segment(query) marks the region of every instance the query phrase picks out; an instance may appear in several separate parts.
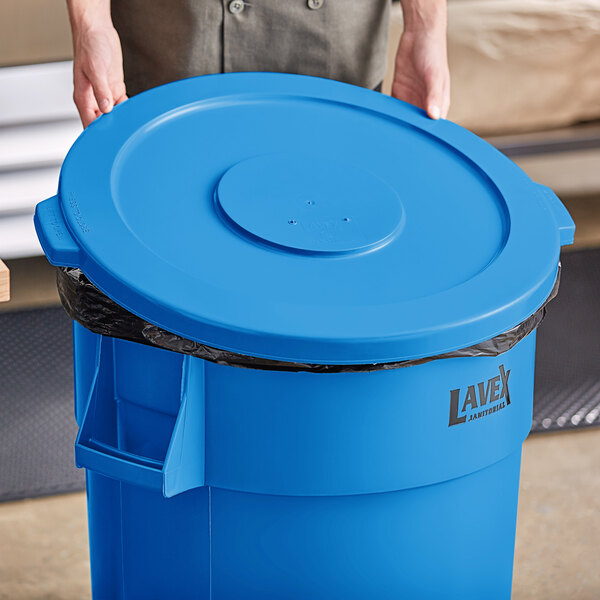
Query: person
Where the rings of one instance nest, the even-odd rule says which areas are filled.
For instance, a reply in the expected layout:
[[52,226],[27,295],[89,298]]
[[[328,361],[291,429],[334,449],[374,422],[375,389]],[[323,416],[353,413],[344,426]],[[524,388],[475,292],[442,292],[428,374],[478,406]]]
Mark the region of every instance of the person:
[[[74,100],[84,127],[132,95],[161,84],[191,76],[218,72],[255,71],[287,72],[326,77],[380,90],[385,68],[390,0],[152,0],[67,0],[74,46]],[[432,119],[445,118],[449,109],[450,85],[446,46],[446,0],[401,0],[404,19],[404,28],[396,54],[392,95],[426,110]]]

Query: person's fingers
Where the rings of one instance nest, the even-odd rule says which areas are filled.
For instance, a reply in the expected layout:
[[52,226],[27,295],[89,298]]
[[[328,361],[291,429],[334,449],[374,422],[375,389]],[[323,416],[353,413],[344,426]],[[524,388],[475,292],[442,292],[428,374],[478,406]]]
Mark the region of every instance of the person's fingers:
[[91,108],[89,105],[82,108],[79,112],[80,118],[82,122],[84,129],[88,127],[92,122],[96,120],[101,113],[98,109]]
[[127,99],[127,95],[122,73],[121,72],[120,77],[114,79],[111,83],[111,87],[112,97],[115,105],[120,103]]
[[427,91],[425,103],[425,109],[430,117],[436,120],[445,116],[444,110],[446,102],[444,94],[445,80],[443,73],[438,69],[434,69],[426,78],[426,87]]
[[104,113],[110,112],[113,106],[114,102],[112,91],[108,81],[106,70],[98,65],[92,65],[86,74],[91,84],[98,108]]
[[398,82],[394,82],[392,86],[392,96],[398,99],[411,104],[422,107],[423,104],[421,96],[410,87]]
[[128,97],[126,93],[125,85],[122,78],[117,83],[113,83],[111,87],[113,96],[114,104],[115,106],[125,101]]
[[440,107],[435,102],[429,101],[427,107],[427,111],[428,115],[431,119],[438,120],[440,119],[442,115]]
[[91,84],[84,75],[75,75],[74,82],[74,89],[73,98],[80,116],[82,123],[85,129],[100,114]]
[[442,108],[442,118],[447,118],[450,106],[450,79],[448,74],[445,81],[444,90],[444,98]]

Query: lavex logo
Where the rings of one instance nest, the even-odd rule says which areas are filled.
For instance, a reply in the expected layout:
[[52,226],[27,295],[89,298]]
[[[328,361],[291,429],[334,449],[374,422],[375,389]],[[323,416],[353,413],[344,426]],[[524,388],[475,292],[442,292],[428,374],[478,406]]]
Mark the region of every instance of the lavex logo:
[[[508,383],[511,370],[505,370],[504,365],[499,365],[499,375],[487,380],[487,383],[481,382],[468,386],[463,396],[460,389],[450,390],[450,404],[449,427],[481,418],[502,409],[511,404]],[[459,410],[460,398],[464,398],[460,412]]]

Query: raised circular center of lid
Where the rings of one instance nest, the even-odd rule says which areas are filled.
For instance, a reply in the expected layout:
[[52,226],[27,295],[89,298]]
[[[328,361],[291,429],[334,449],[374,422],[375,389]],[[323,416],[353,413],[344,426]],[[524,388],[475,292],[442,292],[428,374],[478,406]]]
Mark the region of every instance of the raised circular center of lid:
[[217,204],[236,231],[251,238],[289,251],[313,254],[338,254],[362,252],[385,245],[399,233],[403,223],[403,208],[395,191],[382,180],[354,164],[333,159],[290,153],[279,153],[254,157],[236,164],[223,175],[216,189]]

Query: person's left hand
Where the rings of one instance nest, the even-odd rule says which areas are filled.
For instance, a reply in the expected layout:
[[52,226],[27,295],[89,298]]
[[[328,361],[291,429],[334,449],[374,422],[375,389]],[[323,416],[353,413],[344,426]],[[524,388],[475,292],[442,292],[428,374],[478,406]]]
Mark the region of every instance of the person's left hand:
[[415,105],[425,110],[432,119],[447,118],[450,102],[450,80],[447,57],[445,32],[419,31],[414,32],[405,30],[400,41],[396,57],[394,78],[392,86],[392,96]]

